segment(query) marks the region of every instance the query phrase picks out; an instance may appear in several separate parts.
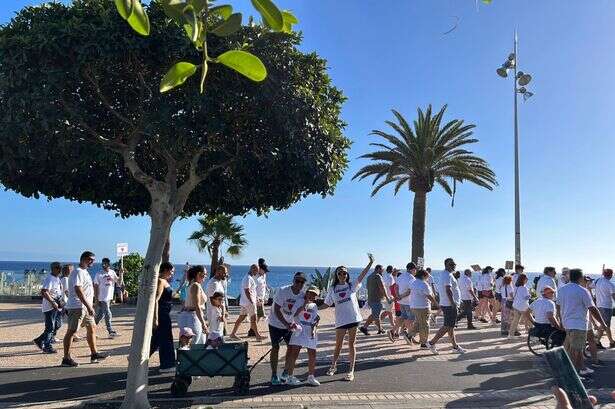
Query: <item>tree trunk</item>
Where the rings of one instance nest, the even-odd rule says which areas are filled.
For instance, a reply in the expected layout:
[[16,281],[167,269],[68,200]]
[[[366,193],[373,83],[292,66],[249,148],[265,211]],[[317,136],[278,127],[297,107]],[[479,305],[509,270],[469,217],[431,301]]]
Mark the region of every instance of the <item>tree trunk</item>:
[[218,240],[214,239],[212,243],[211,259],[210,272],[210,277],[213,277],[214,275],[219,262],[219,248],[220,244]]
[[150,405],[147,397],[148,389],[148,367],[152,324],[155,305],[155,297],[158,273],[164,247],[168,240],[171,226],[176,217],[166,197],[156,197],[152,193],[152,207],[149,213],[151,221],[150,239],[140,280],[137,305],[133,327],[133,333],[130,350],[126,389],[126,393],[121,408],[126,409],[149,409]]
[[427,193],[423,191],[416,191],[414,194],[412,228],[412,241],[411,256],[412,262],[417,263],[419,257],[424,258],[424,241],[425,233],[426,209]]
[[171,242],[170,234],[167,240],[163,249],[162,256],[162,262],[169,262],[170,260],[170,240]]

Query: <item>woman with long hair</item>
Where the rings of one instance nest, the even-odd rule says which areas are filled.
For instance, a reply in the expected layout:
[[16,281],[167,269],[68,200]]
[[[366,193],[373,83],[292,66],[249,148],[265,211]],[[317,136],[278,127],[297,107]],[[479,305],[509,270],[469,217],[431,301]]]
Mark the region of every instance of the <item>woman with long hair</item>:
[[501,310],[501,335],[506,337],[509,333],[511,314],[514,297],[514,289],[512,285],[512,276],[507,275],[502,278],[501,295],[502,295]]
[[532,325],[525,316],[525,314],[529,307],[530,294],[526,284],[528,280],[527,276],[523,273],[520,273],[515,284],[515,291],[513,301],[512,319],[508,337],[511,338],[518,336],[517,327],[522,319],[526,329],[527,332],[531,329]]
[[172,323],[170,315],[172,308],[173,291],[170,282],[174,272],[174,268],[172,264],[168,262],[164,262],[160,265],[156,296],[156,306],[154,310],[154,316],[152,329],[152,335],[150,345],[150,356],[159,351],[160,363],[159,373],[175,372],[175,350],[172,329]]
[[477,286],[479,302],[478,311],[479,309],[479,321],[487,323],[490,316],[492,323],[496,324],[495,309],[494,303],[495,299],[493,290],[494,280],[492,275],[493,267],[487,266],[482,271],[482,272],[478,278]]
[[208,330],[205,320],[204,311],[203,311],[207,297],[203,291],[202,284],[206,276],[206,269],[201,265],[191,266],[187,271],[186,276],[188,282],[185,301],[181,312],[178,318],[178,323],[180,328],[186,327],[191,328],[194,334],[193,340],[193,344],[204,344]]
[[356,350],[355,345],[357,331],[358,327],[362,320],[356,292],[361,288],[361,283],[373,264],[374,260],[372,255],[368,253],[369,263],[359,275],[355,281],[351,281],[348,270],[345,266],[338,266],[334,272],[334,281],[328,292],[323,305],[321,309],[335,305],[335,317],[336,341],[332,363],[326,375],[331,376],[337,371],[337,363],[343,344],[344,338],[348,333],[348,339],[349,361],[350,367],[345,379],[348,381],[354,381],[354,374]]

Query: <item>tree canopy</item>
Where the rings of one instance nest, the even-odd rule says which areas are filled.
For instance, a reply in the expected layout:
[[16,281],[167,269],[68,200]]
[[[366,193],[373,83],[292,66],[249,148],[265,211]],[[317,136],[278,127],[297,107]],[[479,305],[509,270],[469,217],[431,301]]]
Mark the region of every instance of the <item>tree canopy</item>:
[[[22,9],[0,32],[0,182],[6,187],[28,197],[44,196],[89,202],[126,216],[148,213],[151,199],[147,189],[131,175],[125,161],[135,159],[137,174],[154,181],[175,180],[178,187],[196,173],[201,181],[191,193],[180,215],[187,216],[205,212],[239,214],[252,210],[284,209],[308,194],[330,195],[347,165],[348,140],[344,135],[340,112],[344,97],[332,84],[326,70],[326,62],[313,53],[303,53],[297,48],[302,37],[295,33],[274,33],[261,26],[243,27],[230,36],[209,38],[209,53],[214,56],[229,48],[244,47],[261,59],[267,68],[268,78],[257,84],[233,71],[217,65],[211,66],[205,95],[199,94],[198,77],[188,79],[186,85],[163,94],[159,92],[160,81],[170,66],[179,59],[198,62],[201,57],[180,28],[166,18],[159,5],[154,1],[147,7],[152,29],[148,37],[136,36],[118,15],[112,2],[77,0],[70,6],[54,3]],[[125,157],[115,146],[131,146],[132,157]]]

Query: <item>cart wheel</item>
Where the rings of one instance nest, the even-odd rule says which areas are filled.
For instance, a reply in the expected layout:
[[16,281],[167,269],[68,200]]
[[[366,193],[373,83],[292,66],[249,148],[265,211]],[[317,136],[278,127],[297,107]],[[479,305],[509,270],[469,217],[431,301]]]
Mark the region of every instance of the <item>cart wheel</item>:
[[240,379],[239,390],[239,394],[242,395],[247,395],[249,394],[250,382],[250,373],[245,373],[247,374],[242,375]]
[[176,378],[171,385],[170,391],[171,391],[172,396],[177,397],[181,397],[186,395],[188,388],[188,384],[184,383],[186,382],[180,378]]

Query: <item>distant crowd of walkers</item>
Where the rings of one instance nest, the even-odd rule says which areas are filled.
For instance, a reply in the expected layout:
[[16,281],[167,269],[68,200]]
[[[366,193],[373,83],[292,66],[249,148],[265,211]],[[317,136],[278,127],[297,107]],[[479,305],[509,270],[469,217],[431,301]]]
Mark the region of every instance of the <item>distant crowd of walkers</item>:
[[[393,343],[402,338],[409,344],[417,341],[419,348],[438,354],[437,344],[447,334],[453,352],[463,354],[467,350],[457,343],[456,330],[461,320],[466,320],[468,330],[477,329],[476,322],[499,324],[501,335],[510,338],[521,336],[520,325],[545,337],[557,330],[580,376],[590,376],[593,371],[589,366],[602,364],[596,350],[607,348],[600,343],[603,336],[607,337],[610,348],[615,347],[610,327],[615,297],[615,285],[611,282],[613,271],[605,268],[601,277],[594,281],[578,269],[564,269],[557,279],[555,268],[549,267],[530,284],[522,265],[516,265],[513,275],[501,268],[496,271],[491,267],[467,269],[461,275],[453,258],[447,258],[437,280],[433,279],[429,268],[423,269],[410,262],[404,271],[378,264],[372,269],[374,258],[369,253],[369,263],[354,280],[347,267],[339,266],[334,270],[331,284],[322,296],[318,288],[307,284],[306,274],[297,271],[291,284],[276,289],[268,317],[265,310],[268,266],[263,258],[250,267],[241,284],[240,311],[227,337],[226,326],[229,321],[227,294],[228,268],[220,264],[210,279],[204,266],[187,266],[179,290],[181,309],[177,316],[180,349],[189,349],[192,345],[203,344],[208,348],[217,348],[227,340],[239,341],[238,330],[246,318],[250,326],[250,334],[259,342],[266,339],[259,330],[258,321],[266,317],[271,345],[271,385],[303,383],[293,374],[300,349],[306,348],[308,356],[308,384],[316,386],[320,384],[315,375],[318,338],[319,310],[334,307],[335,346],[327,375],[334,375],[343,346],[347,342],[349,367],[344,379],[352,382],[355,377],[357,331],[370,336],[369,327],[373,325]],[[79,329],[84,326],[93,364],[108,356],[97,350],[95,326],[104,319],[110,338],[118,335],[113,326],[110,306],[119,286],[120,302],[123,295],[123,273],[115,274],[107,258],[102,260],[102,271],[92,279],[88,270],[95,261],[94,253],[87,251],[81,255],[78,268],[53,262],[41,289],[45,329],[33,342],[46,353],[56,353],[53,343],[65,315],[68,328],[63,341],[64,353],[61,366],[78,366],[69,351]],[[172,314],[174,292],[171,285],[175,266],[163,261],[159,270],[150,354],[159,351],[161,372],[175,372],[176,358]],[[358,294],[366,277],[367,301],[371,314],[363,322]],[[279,354],[282,341],[287,345],[283,372],[278,375]],[[430,337],[430,327],[441,313],[443,325]],[[592,358],[586,363],[582,352],[588,347]],[[385,332],[383,325],[387,320],[390,328]]]

